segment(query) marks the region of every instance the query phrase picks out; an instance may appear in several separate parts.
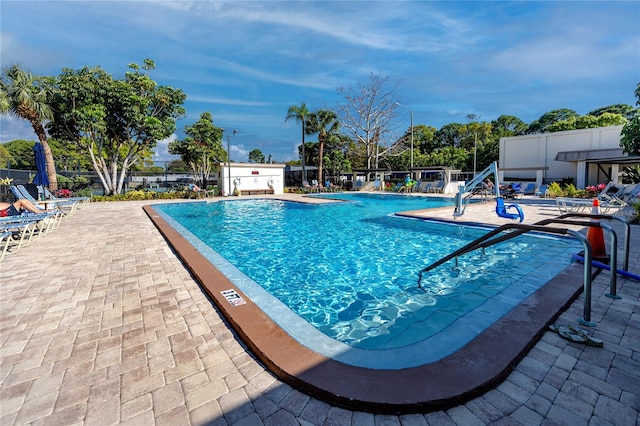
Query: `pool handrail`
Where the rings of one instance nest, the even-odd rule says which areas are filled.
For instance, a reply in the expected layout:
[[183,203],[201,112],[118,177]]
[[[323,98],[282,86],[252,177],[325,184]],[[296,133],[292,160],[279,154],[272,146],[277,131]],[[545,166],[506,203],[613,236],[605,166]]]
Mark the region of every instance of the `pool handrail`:
[[[582,325],[589,326],[597,325],[591,321],[591,286],[593,278],[591,274],[592,254],[592,250],[591,245],[585,236],[577,231],[565,228],[558,228],[548,227],[538,224],[531,225],[518,223],[513,224],[506,224],[496,228],[443,258],[424,268],[419,272],[418,287],[423,290],[422,283],[423,274],[448,261],[461,255],[479,248],[485,248],[491,245],[501,242],[530,231],[560,235],[571,235],[583,243],[584,249],[583,285],[585,297],[583,312],[583,318],[578,320]],[[586,222],[588,226],[601,227],[610,231],[612,238],[612,243],[618,240],[612,228],[607,225],[596,222]],[[515,229],[515,231],[503,236],[491,239],[491,237],[510,229]],[[612,254],[612,261],[615,260],[616,245],[613,245]]]
[[[610,262],[613,265],[617,265],[617,234],[608,224],[600,224],[596,222],[584,221],[579,221],[567,219],[554,218],[552,219],[546,219],[535,224],[538,225],[546,225],[551,223],[555,223],[591,227],[599,227],[607,230],[611,236],[611,247],[616,247],[616,250],[612,250]],[[524,233],[525,231],[518,230],[506,235],[501,236],[480,244],[478,248],[482,248],[483,249],[491,245],[508,240]],[[617,294],[617,273],[612,273],[610,279],[610,292],[605,295],[615,299],[621,298]],[[625,252],[625,256],[628,256],[628,250]],[[628,234],[626,234],[627,238],[626,241],[628,244]]]
[[558,219],[563,219],[571,217],[578,217],[595,219],[616,220],[620,222],[624,225],[624,235],[625,239],[623,247],[623,263],[622,270],[628,271],[629,254],[630,246],[630,224],[628,219],[619,216],[606,214],[601,214],[573,213],[567,213],[558,217]]
[[[583,213],[568,213],[555,218],[547,219],[534,223],[534,225],[544,225],[552,223],[558,223],[592,227],[600,227],[593,224],[597,222],[576,221],[568,220],[565,218],[575,217],[595,219],[616,220],[620,221],[624,226],[623,264],[622,271],[628,272],[628,263],[630,239],[630,226],[629,221],[625,218],[613,215],[603,214],[598,215]],[[500,236],[488,242],[480,244],[479,248],[485,248],[496,243],[507,240],[526,232],[523,230],[519,230],[506,235]],[[613,273],[610,279],[610,292],[604,295],[616,299],[621,298],[617,294],[617,274]],[[612,247],[617,247],[617,236],[614,230],[607,226],[603,229],[607,229],[612,236],[611,241]],[[611,263],[616,265],[617,261],[617,249],[612,255]]]

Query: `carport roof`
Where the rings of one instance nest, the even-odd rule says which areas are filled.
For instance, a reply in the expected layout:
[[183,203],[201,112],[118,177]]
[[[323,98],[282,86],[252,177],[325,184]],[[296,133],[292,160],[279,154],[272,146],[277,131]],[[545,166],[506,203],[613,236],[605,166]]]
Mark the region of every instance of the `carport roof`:
[[629,156],[623,153],[622,148],[612,148],[608,149],[587,150],[567,151],[558,152],[555,158],[556,161],[572,162],[583,161],[597,163],[640,163],[640,157],[634,156]]

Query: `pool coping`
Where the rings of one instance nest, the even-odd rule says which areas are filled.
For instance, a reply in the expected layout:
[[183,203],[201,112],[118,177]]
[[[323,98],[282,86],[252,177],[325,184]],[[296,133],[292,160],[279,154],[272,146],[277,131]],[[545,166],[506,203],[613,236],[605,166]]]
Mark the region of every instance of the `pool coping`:
[[[370,369],[348,365],[323,356],[301,345],[272,320],[223,274],[218,270],[150,206],[143,206],[145,212],[244,343],[259,360],[282,381],[314,397],[346,409],[389,414],[413,413],[446,409],[458,405],[484,393],[501,383],[511,372],[513,368],[536,343],[547,328],[576,298],[582,290],[582,266],[578,264],[571,265],[458,351],[436,362],[398,370]],[[220,292],[234,289],[247,303],[235,307]]]

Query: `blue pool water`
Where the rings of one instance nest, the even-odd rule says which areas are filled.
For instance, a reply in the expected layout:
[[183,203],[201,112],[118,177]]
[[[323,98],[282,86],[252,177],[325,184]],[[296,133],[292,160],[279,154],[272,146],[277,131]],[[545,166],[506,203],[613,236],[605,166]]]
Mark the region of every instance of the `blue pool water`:
[[[326,197],[347,201],[318,205],[261,199],[155,205],[155,209],[184,235],[244,292],[288,332],[320,352],[359,365],[365,356],[360,351],[385,353],[397,367],[415,364],[427,358],[437,360],[461,347],[567,266],[579,245],[576,241],[528,234],[487,249],[484,254],[479,251],[460,257],[457,267],[453,261],[434,269],[423,280],[424,292],[417,287],[418,271],[488,231],[484,228],[398,217],[391,213],[453,205],[450,199],[374,194],[331,194]],[[392,352],[403,350],[402,361]]]

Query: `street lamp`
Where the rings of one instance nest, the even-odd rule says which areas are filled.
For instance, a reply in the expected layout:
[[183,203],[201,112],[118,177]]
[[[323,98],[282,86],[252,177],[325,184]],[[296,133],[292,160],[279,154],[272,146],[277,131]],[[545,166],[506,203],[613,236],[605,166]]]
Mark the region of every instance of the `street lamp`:
[[228,191],[227,196],[229,196],[231,192],[231,168],[230,147],[230,137],[235,136],[238,131],[237,129],[234,129],[231,135],[227,134],[227,138],[228,164]]
[[409,110],[410,112],[410,118],[411,140],[411,158],[410,162],[411,172],[413,175],[414,159],[414,136],[413,115],[413,111],[408,107],[396,101],[396,105],[403,107]]
[[467,115],[467,117],[474,125],[474,154],[473,175],[474,179],[476,176],[477,153],[477,142],[478,130],[477,121],[480,116],[476,114],[471,114]]

